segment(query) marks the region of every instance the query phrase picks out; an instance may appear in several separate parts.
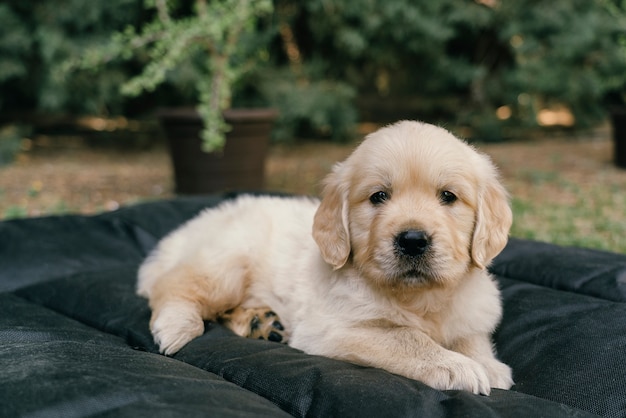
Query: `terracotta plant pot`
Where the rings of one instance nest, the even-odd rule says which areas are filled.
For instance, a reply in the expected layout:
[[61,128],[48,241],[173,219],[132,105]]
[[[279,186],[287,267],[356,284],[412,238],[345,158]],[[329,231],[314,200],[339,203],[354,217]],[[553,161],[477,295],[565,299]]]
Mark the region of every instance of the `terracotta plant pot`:
[[265,163],[271,132],[278,113],[273,109],[232,109],[224,112],[225,121],[233,128],[227,134],[224,149],[218,152],[207,153],[201,150],[200,132],[202,128],[202,121],[194,108],[175,108],[161,110],[158,115],[168,140],[171,154],[177,194],[208,194],[218,192],[241,190],[258,190],[263,187]]
[[611,120],[613,128],[614,156],[614,161],[615,165],[622,168],[626,168],[626,108],[621,108],[611,110]]

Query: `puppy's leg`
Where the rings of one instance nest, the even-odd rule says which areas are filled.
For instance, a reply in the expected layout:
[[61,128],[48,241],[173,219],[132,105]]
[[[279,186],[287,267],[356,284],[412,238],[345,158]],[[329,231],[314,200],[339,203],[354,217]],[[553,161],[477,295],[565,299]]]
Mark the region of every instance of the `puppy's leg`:
[[462,339],[455,342],[451,349],[461,353],[475,360],[485,368],[491,388],[509,389],[514,383],[512,377],[512,372],[510,367],[496,359],[493,346],[488,335],[475,335],[471,337]]
[[238,307],[229,310],[220,315],[219,321],[238,335],[249,338],[258,339],[264,339],[269,341],[287,343],[287,335],[283,326],[278,316],[269,308],[246,308]]
[[396,374],[420,381],[434,388],[442,390],[465,390],[477,394],[489,395],[490,391],[489,378],[484,367],[476,361],[460,353],[445,349],[424,333],[414,328],[402,327],[377,327],[363,326],[332,330],[316,336],[307,335],[307,341],[299,339],[295,331],[292,337],[292,345],[296,348],[308,348],[310,353],[331,357],[366,366],[381,368]]
[[216,320],[219,313],[237,306],[243,299],[246,286],[244,275],[237,275],[229,277],[215,278],[191,266],[178,265],[167,273],[156,280],[150,292],[149,301],[152,312],[150,327],[155,341],[159,346],[161,352],[167,355],[172,355],[193,339],[201,335],[204,331],[204,325],[203,320]]

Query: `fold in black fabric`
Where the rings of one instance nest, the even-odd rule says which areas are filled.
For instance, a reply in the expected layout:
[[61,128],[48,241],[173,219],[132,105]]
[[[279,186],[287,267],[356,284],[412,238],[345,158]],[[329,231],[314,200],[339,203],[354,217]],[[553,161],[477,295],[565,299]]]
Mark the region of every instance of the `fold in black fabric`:
[[9,294],[2,294],[0,298],[0,361],[2,365],[0,385],[0,416],[7,417],[27,416],[36,417],[131,416],[218,416],[231,417],[254,416],[289,416],[270,402],[215,375],[184,363],[163,356],[131,349],[122,339],[95,329]]
[[504,296],[504,318],[494,339],[501,359],[513,367],[516,384],[511,391],[494,390],[489,398],[458,391],[437,391],[423,384],[379,370],[305,354],[282,344],[239,338],[217,324],[206,323],[206,332],[171,358],[158,354],[148,328],[150,312],[145,300],[135,295],[136,271],[143,258],[160,238],[205,207],[220,203],[222,196],[147,203],[94,217],[68,216],[0,222],[0,416],[83,416],[96,414],[116,416],[336,416],[505,417],[626,416],[626,308],[623,298],[625,256],[594,251],[565,248],[514,239],[493,265]]
[[578,248],[566,248],[548,244],[511,238],[506,249],[496,259],[491,268],[493,272],[501,276],[532,283],[549,288],[573,292],[619,302],[626,302],[626,256],[600,251]]

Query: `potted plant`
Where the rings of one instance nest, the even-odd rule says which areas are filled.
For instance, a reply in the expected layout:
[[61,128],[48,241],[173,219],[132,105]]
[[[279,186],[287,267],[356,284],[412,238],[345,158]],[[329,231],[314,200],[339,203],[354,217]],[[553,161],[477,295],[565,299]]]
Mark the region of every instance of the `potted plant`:
[[[193,78],[198,102],[195,108],[167,109],[158,112],[171,148],[177,192],[182,194],[205,193],[223,190],[260,188],[263,181],[264,159],[273,122],[278,113],[272,109],[246,109],[236,110],[231,108],[234,86],[258,63],[260,52],[256,30],[260,18],[271,14],[273,9],[272,0],[196,0],[190,9],[188,3],[163,0],[146,0],[145,7],[155,15],[153,19],[139,28],[131,27],[116,34],[104,48],[87,51],[80,61],[80,68],[95,68],[112,59],[138,57],[146,61],[140,74],[130,79],[121,87],[122,93],[133,96],[152,91],[178,72],[189,72],[190,66],[196,71]],[[237,174],[244,174],[238,181]],[[227,169],[221,174],[218,169]]]

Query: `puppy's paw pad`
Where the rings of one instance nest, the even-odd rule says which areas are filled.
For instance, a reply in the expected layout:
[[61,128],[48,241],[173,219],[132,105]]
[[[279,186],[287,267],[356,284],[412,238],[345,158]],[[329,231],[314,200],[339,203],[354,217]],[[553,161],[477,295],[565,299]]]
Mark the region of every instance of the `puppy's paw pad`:
[[265,310],[262,310],[254,315],[250,323],[250,332],[248,336],[250,338],[263,339],[275,342],[285,342],[286,338],[284,332],[284,327],[280,321],[279,317],[271,310],[263,311]]
[[223,314],[220,318],[223,324],[227,326],[237,334],[249,338],[258,339],[262,339],[275,342],[286,343],[288,338],[284,327],[277,314],[268,308],[251,308],[247,309],[238,307]]

